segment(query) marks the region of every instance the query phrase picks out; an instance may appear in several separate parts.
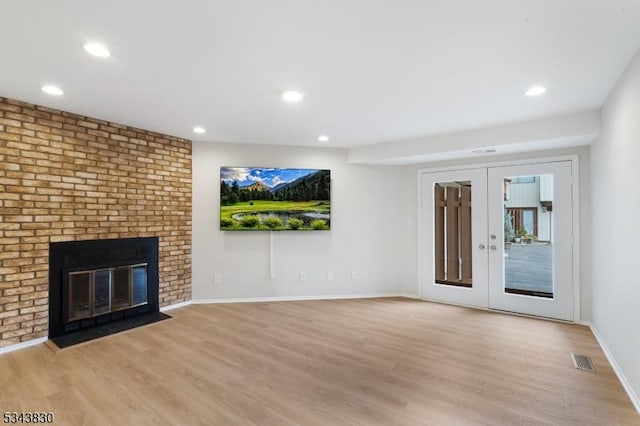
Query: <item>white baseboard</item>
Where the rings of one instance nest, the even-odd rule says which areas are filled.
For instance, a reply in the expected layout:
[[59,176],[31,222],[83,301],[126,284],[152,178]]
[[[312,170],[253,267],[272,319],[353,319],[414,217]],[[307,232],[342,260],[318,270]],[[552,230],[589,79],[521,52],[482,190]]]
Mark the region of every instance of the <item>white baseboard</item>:
[[187,306],[192,304],[192,301],[187,301],[181,302],[163,307],[160,308],[160,312],[164,312],[183,307]]
[[582,323],[590,328],[597,341],[614,371],[624,388],[631,401],[639,414],[640,412],[640,399],[623,373],[619,365],[605,343],[602,337],[594,326],[590,322],[584,321]]
[[411,298],[409,299],[423,300],[419,295],[410,293],[400,293],[399,292],[398,297]]
[[48,340],[48,337],[42,337],[38,338],[8,346],[0,348],[0,354],[8,353],[11,352],[29,347],[38,345],[44,343]]
[[323,300],[346,299],[382,298],[395,297],[415,297],[415,296],[402,293],[372,293],[368,294],[358,294],[336,295],[295,296],[284,296],[249,298],[233,298],[199,299],[192,300],[192,304],[236,303],[274,302],[289,301]]

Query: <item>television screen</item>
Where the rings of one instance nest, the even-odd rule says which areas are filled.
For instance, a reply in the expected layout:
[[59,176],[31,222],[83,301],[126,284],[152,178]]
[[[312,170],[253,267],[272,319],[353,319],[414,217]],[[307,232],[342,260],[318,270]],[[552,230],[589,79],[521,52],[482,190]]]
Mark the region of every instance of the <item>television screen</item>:
[[288,230],[305,231],[330,229],[330,170],[285,168],[224,167],[220,168],[220,230],[244,231],[251,230]]

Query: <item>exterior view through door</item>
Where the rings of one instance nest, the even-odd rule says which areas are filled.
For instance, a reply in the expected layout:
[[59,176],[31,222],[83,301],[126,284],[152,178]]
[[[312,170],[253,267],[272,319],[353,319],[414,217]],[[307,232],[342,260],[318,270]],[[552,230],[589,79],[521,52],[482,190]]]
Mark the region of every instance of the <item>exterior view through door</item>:
[[421,213],[420,249],[421,257],[420,278],[422,297],[434,300],[566,320],[574,320],[572,194],[571,161],[556,162],[436,172],[423,172],[420,177]]
[[504,190],[504,233],[503,237],[505,253],[504,257],[505,267],[505,292],[553,298],[552,256],[553,244],[552,232],[553,208],[553,175],[528,176],[509,177],[503,178]]

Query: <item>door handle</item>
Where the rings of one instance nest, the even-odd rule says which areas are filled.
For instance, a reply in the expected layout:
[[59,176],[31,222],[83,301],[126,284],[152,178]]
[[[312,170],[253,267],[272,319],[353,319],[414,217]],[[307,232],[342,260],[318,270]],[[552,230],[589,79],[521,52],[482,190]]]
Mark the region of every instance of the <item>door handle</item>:
[[477,247],[481,250],[484,250],[485,249],[485,245],[483,244],[481,244]]

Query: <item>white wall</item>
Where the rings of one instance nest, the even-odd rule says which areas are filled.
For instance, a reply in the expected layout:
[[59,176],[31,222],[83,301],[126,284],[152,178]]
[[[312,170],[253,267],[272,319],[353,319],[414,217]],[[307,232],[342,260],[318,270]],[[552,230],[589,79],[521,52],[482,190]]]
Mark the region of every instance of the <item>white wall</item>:
[[[580,160],[581,288],[581,312],[583,320],[591,320],[591,236],[589,148],[585,147],[506,156],[494,156],[400,167],[347,165],[345,150],[242,145],[193,142],[193,299],[214,299],[337,295],[380,293],[401,293],[419,295],[417,271],[418,267],[417,238],[417,169],[439,167],[577,154]],[[219,232],[219,166],[253,166],[308,167],[328,168],[332,169],[332,230],[328,232],[299,233],[287,232],[274,233],[274,280],[269,278],[269,234],[260,232]],[[223,285],[213,285],[213,276],[217,271],[223,274]],[[299,281],[300,271],[309,272],[309,281]],[[327,271],[335,272],[335,281],[327,281]],[[359,272],[359,280],[351,280],[351,270]]]
[[514,208],[525,207],[538,207],[540,199],[539,182],[535,182],[533,183],[509,183],[508,188],[508,199],[505,206]]
[[[417,172],[421,169],[456,166],[463,166],[476,164],[516,160],[542,158],[577,154],[579,159],[580,234],[581,245],[580,249],[581,267],[580,275],[581,291],[581,319],[588,322],[591,318],[591,230],[590,199],[590,174],[589,170],[590,160],[589,147],[578,147],[566,149],[504,156],[485,156],[472,159],[466,159],[427,163],[415,166],[405,166],[402,170],[403,187],[406,193],[403,201],[404,205],[403,209],[409,212],[417,213]],[[405,257],[403,270],[405,287],[402,292],[419,295],[417,272],[417,264],[420,260],[415,255]],[[418,247],[417,237],[414,233],[403,236],[404,252],[409,253],[417,253]]]
[[[193,300],[277,297],[397,293],[405,287],[402,271],[404,253],[401,249],[406,233],[410,232],[404,212],[399,210],[404,188],[399,187],[401,169],[392,167],[348,165],[346,150],[193,142]],[[298,232],[286,231],[273,233],[273,260],[275,279],[270,279],[270,250],[269,233],[256,231],[231,232],[219,230],[219,170],[221,166],[245,167],[249,166],[315,168],[331,169],[332,193],[331,232]],[[222,273],[222,285],[213,285],[213,279],[215,272]],[[308,273],[308,281],[301,281],[298,274],[303,271]],[[330,270],[336,278],[331,282],[326,278]],[[358,272],[358,280],[351,280],[351,271]]]
[[553,196],[554,187],[553,186],[553,175],[540,175],[539,181],[540,201],[553,201],[554,197]]
[[593,232],[593,325],[635,394],[636,407],[640,409],[638,397],[640,393],[640,332],[640,276],[638,272],[640,223],[638,216],[640,206],[640,52],[631,62],[604,105],[601,116],[601,134],[592,147],[591,163],[593,188],[592,204]]

